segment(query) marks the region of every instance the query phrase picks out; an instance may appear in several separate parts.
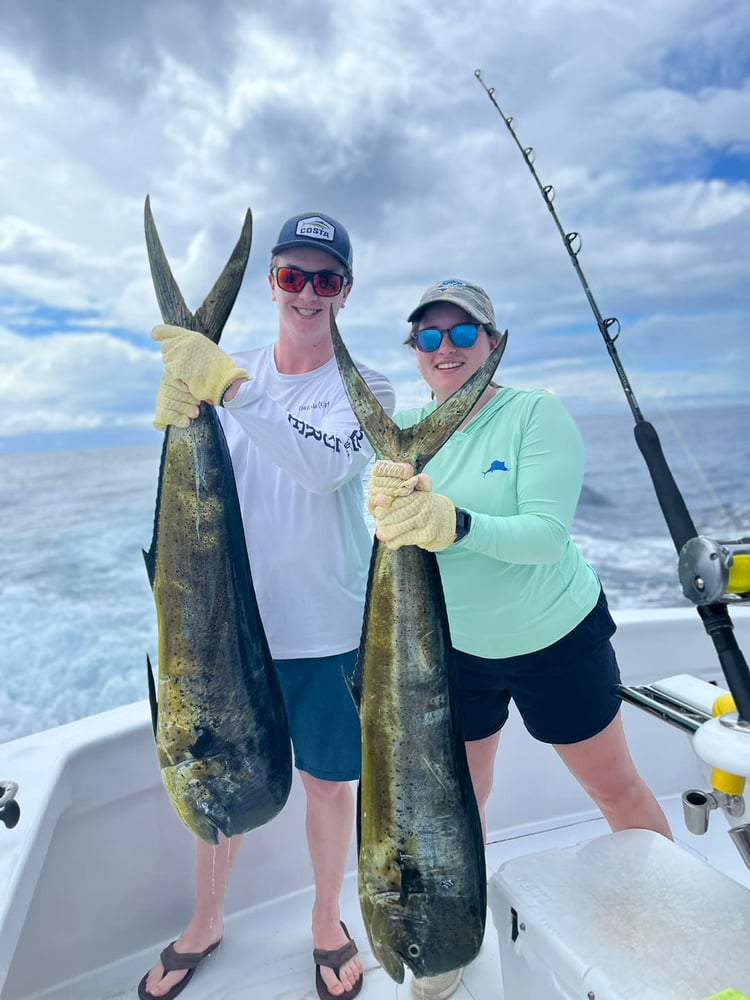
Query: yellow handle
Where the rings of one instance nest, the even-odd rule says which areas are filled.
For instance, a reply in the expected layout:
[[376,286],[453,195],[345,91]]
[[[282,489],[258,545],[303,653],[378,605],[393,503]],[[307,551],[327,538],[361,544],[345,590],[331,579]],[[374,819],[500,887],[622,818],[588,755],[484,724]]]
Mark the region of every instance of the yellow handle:
[[[738,796],[744,793],[746,777],[735,775],[714,767],[712,774],[711,782],[714,789],[725,794]],[[713,704],[712,711],[714,718],[737,710],[733,696],[729,693],[724,693],[717,698]]]
[[739,554],[733,556],[731,565],[728,573],[727,592],[735,594],[741,594],[750,592],[750,555]]

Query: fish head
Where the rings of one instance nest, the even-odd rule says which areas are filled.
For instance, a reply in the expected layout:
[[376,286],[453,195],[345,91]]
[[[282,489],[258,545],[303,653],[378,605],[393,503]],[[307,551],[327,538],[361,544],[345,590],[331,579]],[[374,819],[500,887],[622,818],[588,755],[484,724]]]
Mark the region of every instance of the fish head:
[[481,902],[447,897],[430,899],[428,894],[419,893],[411,894],[406,905],[401,905],[398,894],[383,893],[374,897],[368,907],[363,904],[363,914],[374,954],[389,976],[398,983],[403,982],[405,965],[417,979],[441,974],[468,964],[477,956],[484,934],[484,915],[481,911]]
[[382,905],[384,900],[377,897],[369,899],[361,897],[362,910],[369,939],[376,958],[392,980],[398,983],[404,982],[404,960],[400,950],[401,937],[397,922],[393,920],[390,907]]
[[404,982],[404,966],[408,967],[415,977],[420,978],[432,974],[429,970],[433,967],[438,957],[425,939],[433,921],[424,910],[419,898],[412,895],[406,908],[400,904],[398,894],[384,893],[373,899],[371,907],[363,908],[366,924],[375,956],[388,974],[396,983]]
[[225,804],[226,796],[217,785],[217,781],[223,785],[218,766],[214,775],[208,773],[207,761],[186,760],[176,765],[162,768],[162,776],[165,787],[172,802],[183,823],[198,837],[212,844],[218,844],[218,832],[226,832],[229,818]]
[[264,772],[256,776],[257,780],[251,782],[249,764],[240,757],[224,754],[199,760],[187,760],[162,770],[162,777],[169,796],[181,820],[195,835],[211,844],[217,844],[219,831],[227,837],[246,832],[266,822],[275,816],[286,801],[291,777],[286,781]]

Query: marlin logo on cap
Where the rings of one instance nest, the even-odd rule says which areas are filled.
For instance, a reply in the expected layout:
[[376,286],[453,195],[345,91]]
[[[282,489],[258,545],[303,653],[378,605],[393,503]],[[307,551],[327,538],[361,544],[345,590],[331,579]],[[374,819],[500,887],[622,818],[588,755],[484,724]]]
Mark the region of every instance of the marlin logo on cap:
[[296,226],[296,235],[305,237],[333,242],[335,238],[335,228],[325,220],[319,217],[309,217],[299,221]]
[[460,279],[446,279],[440,282],[440,286],[441,290],[448,291],[455,287],[464,287],[466,284],[466,282]]

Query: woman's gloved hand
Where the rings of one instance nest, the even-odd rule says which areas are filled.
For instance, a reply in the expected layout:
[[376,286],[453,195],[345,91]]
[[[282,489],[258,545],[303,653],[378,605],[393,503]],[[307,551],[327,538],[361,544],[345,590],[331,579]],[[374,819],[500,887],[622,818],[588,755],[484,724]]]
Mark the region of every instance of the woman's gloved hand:
[[413,475],[413,470],[411,464],[381,460],[377,460],[373,466],[369,482],[366,502],[367,508],[372,515],[376,517],[376,507],[388,507],[394,498],[406,495],[415,489],[419,477]]
[[454,542],[456,535],[456,519],[455,506],[447,496],[432,493],[432,481],[424,472],[414,477],[412,467],[405,463],[378,461],[373,468],[368,492],[367,505],[376,520],[376,535],[390,550],[413,544],[434,552],[444,549]]

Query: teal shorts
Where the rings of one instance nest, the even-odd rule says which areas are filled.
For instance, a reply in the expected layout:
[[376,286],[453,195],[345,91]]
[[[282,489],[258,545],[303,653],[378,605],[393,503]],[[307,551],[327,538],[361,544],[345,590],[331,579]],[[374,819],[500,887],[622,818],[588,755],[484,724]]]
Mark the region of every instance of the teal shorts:
[[322,780],[333,781],[349,781],[359,779],[361,764],[361,738],[358,714],[347,683],[353,677],[357,656],[357,649],[349,652],[327,657],[274,660],[286,707],[294,753],[296,768]]

